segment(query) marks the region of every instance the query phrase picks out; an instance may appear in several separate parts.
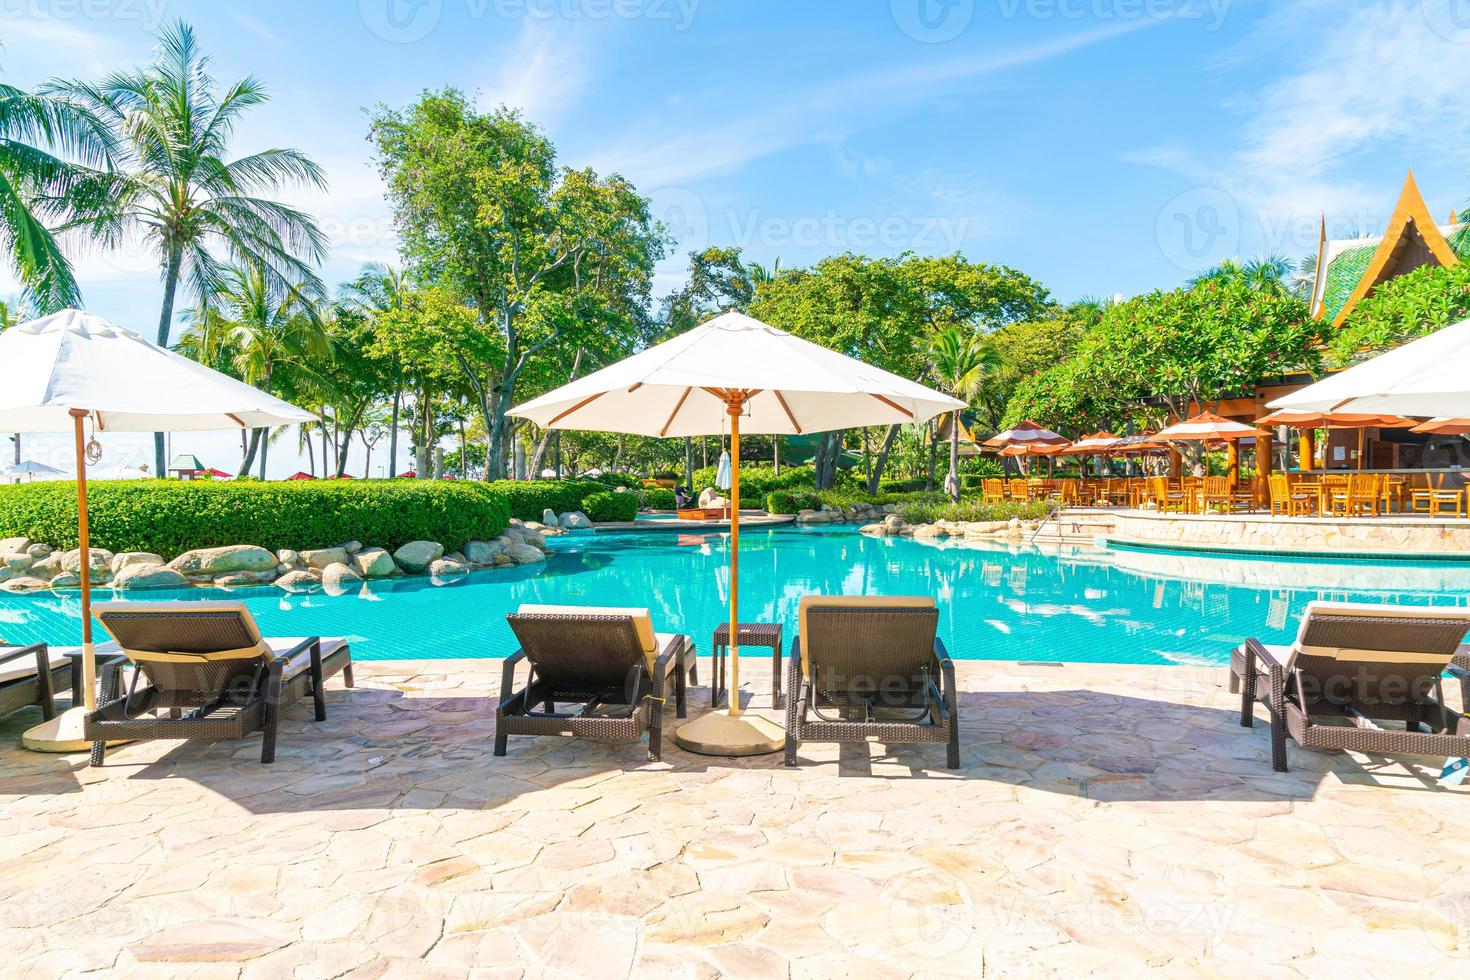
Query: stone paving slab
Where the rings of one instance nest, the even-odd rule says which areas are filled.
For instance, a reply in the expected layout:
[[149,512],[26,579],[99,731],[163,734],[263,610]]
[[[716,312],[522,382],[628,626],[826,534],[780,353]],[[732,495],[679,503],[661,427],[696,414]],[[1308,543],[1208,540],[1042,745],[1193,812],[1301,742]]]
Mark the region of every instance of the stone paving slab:
[[[662,764],[648,764],[639,745],[513,737],[508,758],[491,756],[498,661],[363,662],[353,692],[332,685],[327,722],[314,724],[299,705],[287,714],[275,765],[258,764],[258,743],[149,743],[116,748],[103,769],[85,769],[84,758],[31,755],[14,746],[36,714],[21,711],[0,722],[0,975],[244,977],[1003,976],[1122,974],[1153,966],[1173,975],[1453,975],[1470,969],[1470,790],[1438,787],[1430,760],[1291,752],[1291,773],[1271,773],[1265,726],[1240,728],[1222,669],[960,662],[963,770],[945,770],[942,746],[807,746],[799,769],[782,768],[779,756],[737,760],[698,758],[668,744]],[[689,697],[695,714],[708,699],[703,687]]]

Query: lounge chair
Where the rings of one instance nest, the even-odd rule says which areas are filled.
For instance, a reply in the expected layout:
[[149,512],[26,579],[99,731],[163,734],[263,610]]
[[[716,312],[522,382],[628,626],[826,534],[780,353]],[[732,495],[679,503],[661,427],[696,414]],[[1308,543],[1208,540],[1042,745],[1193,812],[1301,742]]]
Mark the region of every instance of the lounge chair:
[[71,660],[65,655],[51,652],[44,642],[25,646],[9,646],[0,641],[0,718],[24,707],[35,705],[40,706],[44,720],[51,720],[55,716],[54,697],[57,690],[69,686],[72,675]]
[[[655,632],[647,609],[572,606],[523,605],[506,619],[521,646],[503,664],[500,700],[496,712],[495,756],[506,755],[508,735],[553,735],[632,740],[648,735],[648,760],[661,759],[662,721],[669,676],[674,676],[677,718],[686,715],[686,668],[695,651],[688,636]],[[525,660],[531,671],[525,686],[516,688],[515,670]],[[575,706],[558,712],[557,702]]]
[[[1231,655],[1230,691],[1241,694],[1241,725],[1253,727],[1255,700],[1265,704],[1270,715],[1273,769],[1287,772],[1286,736],[1305,748],[1465,757],[1470,754],[1470,719],[1444,704],[1441,677],[1447,671],[1466,685],[1470,671],[1451,663],[1470,626],[1470,609],[1313,602],[1307,605],[1296,641],[1290,647],[1268,646],[1250,638]],[[1400,724],[1396,731],[1380,727],[1379,722]]]
[[938,611],[932,597],[846,596],[806,596],[799,605],[799,629],[792,641],[789,663],[785,765],[796,766],[799,746],[805,742],[848,742],[874,739],[888,743],[947,743],[947,767],[959,769],[958,707],[953,663],[937,634]]
[[107,742],[159,739],[231,739],[263,731],[261,763],[273,762],[280,710],[310,694],[317,721],[326,720],[324,681],[340,671],[348,687],[353,686],[351,655],[346,640],[338,638],[263,638],[248,608],[240,601],[202,602],[112,602],[95,605],[95,614],[129,662],[130,681],[123,686],[120,669],[104,670],[101,703],[84,721],[84,736],[93,743],[91,764],[102,764]]

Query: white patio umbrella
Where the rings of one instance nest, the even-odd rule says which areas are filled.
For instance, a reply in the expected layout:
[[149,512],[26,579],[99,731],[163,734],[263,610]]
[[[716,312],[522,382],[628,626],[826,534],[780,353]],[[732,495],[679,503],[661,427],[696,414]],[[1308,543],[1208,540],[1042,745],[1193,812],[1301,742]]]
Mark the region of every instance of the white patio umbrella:
[[10,380],[0,391],[0,432],[72,432],[75,440],[79,533],[85,708],[76,707],[25,733],[24,746],[43,751],[79,751],[88,748],[81,731],[84,712],[95,707],[95,666],[92,637],[87,499],[88,425],[95,432],[145,432],[270,427],[312,420],[313,415],[181,356],[97,316],[71,309],[10,328],[0,335],[0,359]]
[[543,428],[620,432],[657,437],[720,435],[729,427],[731,464],[730,633],[730,698],[727,712],[712,712],[681,727],[674,737],[687,750],[716,755],[748,755],[779,751],[785,739],[779,723],[767,718],[742,714],[739,691],[738,640],[738,580],[741,434],[798,434],[894,423],[921,423],[941,413],[964,407],[958,400],[878,368],[811,343],[745,315],[731,311],[683,334],[510,410],[511,415],[527,419]]
[[18,463],[0,469],[0,473],[7,475],[34,477],[39,476],[63,476],[65,471],[34,460],[24,460]]
[[1381,413],[1418,417],[1470,417],[1470,319],[1451,325],[1269,403],[1271,410],[1292,409],[1331,413]]

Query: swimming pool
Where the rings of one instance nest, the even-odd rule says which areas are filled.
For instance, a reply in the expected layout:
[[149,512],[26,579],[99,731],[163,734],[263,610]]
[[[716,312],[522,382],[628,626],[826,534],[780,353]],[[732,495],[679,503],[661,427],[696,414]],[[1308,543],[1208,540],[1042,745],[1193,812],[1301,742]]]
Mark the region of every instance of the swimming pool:
[[[1047,553],[1005,546],[866,537],[846,527],[785,527],[742,531],[741,619],[784,622],[790,643],[800,598],[807,593],[933,594],[940,599],[942,637],[955,658],[1155,664],[1224,664],[1232,646],[1248,635],[1270,642],[1290,639],[1304,605],[1313,598],[1458,606],[1470,602],[1470,568],[1463,563],[1258,560],[1123,548],[1071,548]],[[726,533],[648,532],[571,535],[551,540],[556,552],[544,566],[482,571],[442,588],[419,578],[377,583],[340,595],[287,596],[275,587],[134,594],[149,599],[236,597],[248,602],[267,634],[350,636],[358,659],[497,657],[515,647],[503,617],[523,602],[648,605],[660,629],[692,633],[702,653],[729,600]],[[0,634],[9,642],[77,643],[80,636],[79,601],[75,593],[0,594]]]

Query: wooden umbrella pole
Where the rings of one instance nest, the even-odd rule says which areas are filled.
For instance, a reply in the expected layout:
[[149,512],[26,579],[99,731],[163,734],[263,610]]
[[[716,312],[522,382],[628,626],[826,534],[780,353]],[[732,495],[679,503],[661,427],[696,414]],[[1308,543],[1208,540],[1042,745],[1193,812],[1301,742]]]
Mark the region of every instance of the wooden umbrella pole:
[[74,420],[74,435],[77,476],[77,488],[81,606],[83,647],[82,666],[82,687],[85,706],[89,711],[96,708],[95,676],[96,670],[92,631],[89,529],[84,422],[89,413],[82,409],[71,409],[69,413]]
[[730,679],[728,691],[730,717],[741,716],[739,668],[738,617],[739,512],[740,508],[740,415],[743,408],[743,395],[737,392],[732,394],[727,402],[727,410],[731,425],[731,486],[730,509],[731,530],[730,543],[730,612],[729,635]]

